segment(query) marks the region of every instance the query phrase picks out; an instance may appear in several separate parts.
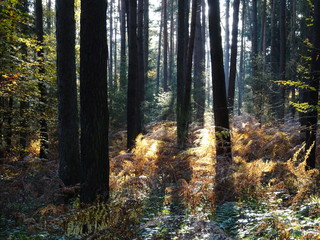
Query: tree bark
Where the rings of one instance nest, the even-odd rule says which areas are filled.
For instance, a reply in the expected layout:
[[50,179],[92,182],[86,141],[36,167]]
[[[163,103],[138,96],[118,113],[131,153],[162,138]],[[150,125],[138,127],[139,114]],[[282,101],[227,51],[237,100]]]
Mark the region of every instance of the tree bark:
[[204,125],[205,99],[205,35],[203,31],[205,27],[205,19],[202,19],[201,23],[201,14],[204,9],[200,7],[204,5],[199,3],[196,16],[195,42],[194,53],[194,90],[193,92],[194,96],[195,119],[200,125],[202,128]]
[[306,115],[306,121],[307,125],[306,134],[306,150],[309,150],[311,147],[311,150],[306,161],[307,165],[306,168],[309,169],[315,168],[316,160],[316,148],[317,144],[316,137],[317,133],[318,115],[317,106],[319,106],[319,92],[320,70],[320,57],[319,59],[320,53],[320,1],[314,1],[314,16],[313,29],[312,52],[311,73],[311,77],[309,85],[315,89],[313,90],[307,90],[308,103],[311,107],[310,111]]
[[58,93],[58,99],[59,103],[58,110],[58,127],[59,149],[59,175],[65,185],[72,185],[80,182],[80,162],[79,139],[79,125],[77,101],[76,69],[75,52],[75,34],[74,1],[57,0],[55,5],[56,7],[56,18],[57,28],[56,32],[57,46],[57,71]]
[[233,199],[234,188],[232,178],[232,171],[230,167],[232,163],[231,146],[229,127],[229,118],[227,104],[225,79],[223,63],[223,55],[221,34],[219,0],[208,0],[209,8],[209,23],[210,45],[211,56],[212,74],[213,100],[213,107],[216,136],[216,163],[215,167],[216,171],[215,180],[215,202],[220,203],[224,201],[229,201]]
[[129,0],[128,17],[128,28],[129,58],[128,81],[127,109],[127,148],[131,150],[135,144],[135,140],[138,134],[142,132],[141,117],[141,109],[139,97],[140,92],[139,85],[140,87],[139,71],[139,61],[137,61],[138,52],[137,31],[137,0]]
[[163,56],[163,88],[164,92],[167,92],[168,90],[168,30],[167,26],[168,22],[167,12],[168,14],[167,7],[167,0],[163,0],[163,5],[162,3],[163,9]]
[[237,66],[236,68],[237,62],[237,56],[238,30],[239,14],[239,10],[240,0],[234,0],[233,13],[233,17],[232,38],[231,53],[230,72],[229,76],[228,97],[228,102],[229,110],[232,114],[233,110],[234,103],[235,87],[236,78]]
[[37,39],[38,43],[41,48],[37,53],[39,64],[39,75],[40,77],[38,86],[40,93],[40,115],[41,113],[40,120],[40,158],[48,158],[48,151],[49,145],[48,140],[48,127],[46,117],[47,94],[47,90],[44,81],[44,76],[45,72],[43,60],[44,56],[43,44],[44,40],[43,21],[43,11],[42,0],[36,0],[35,10],[36,18],[36,27]]
[[121,41],[120,46],[120,89],[126,89],[127,85],[127,76],[126,78],[127,72],[127,65],[126,46],[126,11],[127,13],[126,7],[125,0],[119,0],[120,6],[121,4],[120,13],[120,37]]
[[185,146],[187,135],[187,122],[188,120],[185,112],[183,112],[184,108],[184,99],[186,80],[185,82],[186,73],[187,61],[186,63],[187,55],[187,51],[189,35],[188,31],[189,25],[189,0],[178,0],[178,25],[177,48],[177,143],[179,147],[184,148]]
[[[224,66],[225,75],[226,87],[226,91],[228,88],[229,82],[229,71],[230,53],[230,29],[229,25],[230,13],[230,0],[226,0],[226,6],[225,31],[225,47]],[[228,95],[228,92],[227,93]]]
[[106,10],[107,6],[105,0],[82,0],[81,5],[80,56],[80,77],[81,129],[81,178],[80,201],[86,203],[92,203],[98,196],[104,200],[109,197],[109,171],[108,148],[108,122],[107,73],[107,45],[106,22]]

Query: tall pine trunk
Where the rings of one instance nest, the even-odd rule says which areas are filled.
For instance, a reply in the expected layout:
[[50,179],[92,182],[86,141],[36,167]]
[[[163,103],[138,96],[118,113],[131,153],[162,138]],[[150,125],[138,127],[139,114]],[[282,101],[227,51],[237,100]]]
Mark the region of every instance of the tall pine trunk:
[[205,100],[205,37],[204,33],[205,23],[205,19],[201,19],[203,8],[201,10],[201,5],[204,6],[199,4],[196,16],[195,42],[194,53],[194,89],[193,93],[194,103],[195,115],[195,119],[200,125],[202,128],[204,125]]
[[168,10],[167,4],[167,0],[163,0],[163,5],[162,3],[163,11],[163,56],[163,88],[164,92],[167,92],[168,90],[168,26],[167,28],[168,21],[167,12],[168,14],[167,8]]
[[80,201],[86,203],[92,203],[98,196],[104,200],[109,197],[109,170],[108,147],[108,119],[107,74],[107,45],[106,14],[107,6],[105,0],[81,0],[81,6],[80,55],[80,98],[81,110],[80,114],[81,120],[81,178]]
[[231,114],[233,111],[234,104],[235,86],[236,79],[237,65],[237,54],[238,48],[237,50],[238,36],[238,30],[239,14],[239,10],[240,0],[234,0],[233,15],[232,37],[231,53],[230,72],[229,76],[228,95],[228,104]]
[[76,70],[75,49],[75,34],[74,1],[57,0],[55,5],[56,7],[56,18],[57,28],[56,32],[57,44],[57,71],[58,93],[58,99],[59,103],[58,110],[59,117],[58,118],[59,156],[59,175],[65,185],[72,185],[80,182],[80,161],[79,138],[79,125],[77,101]]
[[306,168],[308,169],[315,168],[316,160],[316,149],[317,143],[316,139],[317,133],[318,115],[317,106],[319,106],[319,92],[320,70],[320,57],[319,59],[320,53],[320,1],[314,1],[314,21],[313,26],[312,53],[311,72],[311,76],[310,80],[309,85],[315,89],[313,90],[307,90],[308,104],[312,107],[306,115],[306,123],[307,127],[306,132],[306,150],[311,149],[310,154],[308,155]]
[[44,81],[45,70],[44,65],[44,53],[43,46],[44,42],[43,19],[43,11],[42,0],[36,0],[35,12],[36,14],[36,27],[37,39],[38,43],[41,48],[37,53],[39,64],[39,75],[40,77],[38,86],[40,94],[40,115],[41,113],[40,120],[40,158],[48,158],[48,150],[49,146],[48,141],[48,126],[46,118],[47,90]]
[[209,23],[210,45],[211,56],[212,74],[213,100],[213,108],[215,125],[216,139],[216,162],[215,169],[216,167],[215,184],[215,202],[219,203],[232,200],[233,196],[233,190],[232,171],[230,167],[232,164],[231,145],[229,127],[229,117],[227,105],[226,90],[223,60],[222,40],[221,36],[220,15],[219,0],[208,0],[209,8]]
[[188,120],[185,112],[184,111],[184,99],[186,80],[185,82],[187,64],[186,60],[187,56],[187,51],[189,35],[189,4],[189,0],[178,0],[178,25],[177,48],[177,143],[179,147],[184,148],[185,146],[187,135],[187,130]]
[[129,0],[128,17],[128,28],[129,58],[128,81],[127,107],[127,148],[131,150],[134,146],[136,137],[142,132],[141,117],[141,112],[140,99],[141,89],[139,89],[140,84],[139,65],[139,61],[137,61],[138,51],[137,23],[137,0]]

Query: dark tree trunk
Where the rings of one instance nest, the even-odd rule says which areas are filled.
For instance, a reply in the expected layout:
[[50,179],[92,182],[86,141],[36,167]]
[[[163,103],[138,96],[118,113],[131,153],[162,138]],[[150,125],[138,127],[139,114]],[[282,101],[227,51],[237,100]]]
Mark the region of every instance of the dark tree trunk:
[[98,196],[104,199],[109,198],[109,171],[108,148],[108,121],[107,76],[107,45],[106,22],[106,0],[82,0],[81,5],[80,58],[80,77],[81,129],[81,180],[80,201],[86,203],[92,203]]
[[[19,135],[19,139],[20,157],[22,158],[26,155],[27,149],[27,143],[28,129],[27,114],[29,106],[29,105],[25,98],[20,101],[19,110],[19,114],[20,120],[19,122],[20,126]],[[22,0],[21,3],[21,10],[24,14],[28,14],[28,0]],[[24,43],[23,45],[22,43],[21,50],[24,56],[23,59],[25,61],[27,57],[28,52],[27,47]],[[22,31],[27,37],[29,33],[29,28],[27,24],[23,22],[22,29]]]
[[[229,23],[230,15],[230,0],[226,0],[226,17],[225,22],[225,47],[224,66],[225,76],[226,86],[226,90],[228,89],[229,71],[230,53],[230,27]],[[228,95],[228,92],[227,93]]]
[[[113,7],[114,5],[113,0],[112,0],[110,1],[109,2],[109,42],[108,61],[108,67],[109,65],[108,71],[109,79],[108,77],[109,87],[109,94],[113,93],[114,91],[114,80],[113,71],[114,65],[113,47],[114,49],[113,42],[113,30],[114,32],[113,25]],[[112,104],[112,98],[109,98],[110,103],[110,107]]]
[[132,149],[135,144],[135,140],[138,134],[142,132],[141,117],[141,112],[140,99],[141,89],[139,89],[140,84],[139,65],[139,61],[137,61],[138,52],[137,31],[137,0],[129,0],[128,17],[128,28],[129,58],[128,81],[127,109],[127,148]]
[[58,113],[59,114],[58,121],[59,153],[59,158],[60,162],[59,167],[59,175],[65,185],[72,185],[80,182],[80,163],[79,140],[79,124],[77,102],[76,70],[75,53],[75,34],[74,1],[56,0],[56,20],[57,28],[56,32],[57,46],[57,68],[58,98],[59,102]]
[[178,0],[178,25],[177,48],[177,142],[179,147],[184,148],[186,143],[187,133],[188,120],[185,112],[183,112],[184,108],[184,99],[186,80],[185,82],[187,64],[186,60],[187,56],[187,51],[189,35],[188,31],[189,25],[188,20],[189,22],[189,0]]
[[232,112],[233,112],[234,101],[235,89],[236,73],[237,71],[236,67],[237,63],[237,46],[238,40],[237,42],[238,34],[239,10],[240,0],[234,0],[233,15],[232,37],[231,53],[230,72],[229,76],[228,97],[228,105],[231,113]]
[[168,30],[167,26],[168,22],[167,13],[168,13],[167,9],[167,0],[163,0],[163,5],[162,3],[163,11],[163,55],[164,53],[163,60],[163,88],[164,92],[167,92],[168,90]]
[[120,6],[121,4],[120,11],[120,37],[121,41],[120,46],[120,89],[126,89],[127,85],[127,76],[126,78],[127,66],[126,47],[126,11],[127,13],[126,7],[125,0],[119,0]]
[[[48,141],[48,127],[46,117],[47,94],[47,90],[43,79],[45,72],[43,60],[44,56],[44,51],[42,47],[37,53],[39,64],[39,75],[41,76],[38,85],[40,93],[40,115],[41,113],[40,120],[40,158],[48,158],[48,150],[49,146]],[[36,18],[36,26],[37,40],[39,45],[43,47],[44,36],[43,38],[44,33],[43,28],[43,11],[42,0],[36,0],[35,10]]]
[[315,168],[316,160],[316,149],[317,143],[316,139],[317,131],[318,117],[318,113],[317,109],[319,97],[318,95],[319,91],[320,71],[320,57],[319,59],[320,53],[320,1],[314,1],[314,11],[313,34],[313,40],[312,38],[313,45],[312,51],[311,74],[311,78],[309,84],[315,90],[307,90],[308,104],[312,107],[306,115],[306,123],[307,127],[306,132],[306,150],[312,148],[309,155],[308,155],[306,168],[309,169]]
[[201,14],[204,10],[203,8],[201,12],[201,5],[204,6],[199,4],[196,16],[195,42],[194,53],[194,101],[195,115],[195,119],[200,125],[202,128],[204,125],[205,99],[205,37],[203,33],[205,26],[205,18],[201,23]]
[[48,0],[47,5],[47,30],[48,34],[50,34],[52,29],[52,20],[51,9],[52,3],[51,5],[51,0]]
[[210,45],[211,56],[212,74],[213,100],[213,106],[216,136],[216,162],[215,169],[216,167],[215,184],[215,202],[218,203],[231,200],[233,199],[233,190],[232,171],[230,167],[232,163],[231,148],[231,144],[229,130],[229,118],[227,104],[225,79],[223,63],[223,55],[221,33],[219,0],[208,0],[209,10],[209,23]]

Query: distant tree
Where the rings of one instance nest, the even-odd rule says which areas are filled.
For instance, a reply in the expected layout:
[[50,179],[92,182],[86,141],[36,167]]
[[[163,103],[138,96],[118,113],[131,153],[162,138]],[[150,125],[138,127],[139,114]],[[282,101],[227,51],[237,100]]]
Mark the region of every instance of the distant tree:
[[75,30],[74,7],[74,0],[67,1],[63,0],[56,0],[56,26],[57,48],[57,68],[58,98],[59,102],[58,109],[58,126],[59,148],[59,158],[60,162],[59,167],[59,176],[66,185],[72,185],[80,182],[80,162],[79,139],[79,124],[77,102],[76,70],[75,53]]
[[120,15],[120,60],[120,89],[126,89],[127,85],[126,78],[127,80],[126,71],[127,73],[127,68],[126,43],[126,17],[127,9],[126,5],[125,0],[119,0],[119,5],[120,5],[119,9]]
[[81,108],[80,112],[81,126],[81,178],[80,201],[86,203],[91,203],[99,196],[103,199],[109,198],[109,171],[108,148],[108,109],[107,86],[107,49],[106,18],[107,2],[104,0],[81,0],[81,7],[80,54],[80,102]]
[[313,89],[307,90],[308,103],[311,107],[309,111],[306,115],[306,124],[307,128],[306,131],[306,149],[310,149],[312,147],[311,151],[307,159],[307,169],[315,168],[316,158],[316,141],[318,118],[318,113],[317,109],[319,102],[319,92],[320,70],[320,10],[320,1],[314,1],[314,15],[313,28],[312,51],[311,76],[309,84]]
[[45,114],[46,113],[47,95],[47,90],[44,81],[45,68],[44,67],[44,48],[43,50],[44,42],[43,17],[43,9],[42,0],[36,0],[35,4],[36,26],[36,30],[37,40],[40,47],[39,51],[37,51],[37,55],[39,63],[39,75],[40,77],[38,86],[40,93],[40,115],[41,113],[40,122],[40,158],[48,158],[48,150],[49,146],[48,141],[49,141],[48,136],[48,126]]

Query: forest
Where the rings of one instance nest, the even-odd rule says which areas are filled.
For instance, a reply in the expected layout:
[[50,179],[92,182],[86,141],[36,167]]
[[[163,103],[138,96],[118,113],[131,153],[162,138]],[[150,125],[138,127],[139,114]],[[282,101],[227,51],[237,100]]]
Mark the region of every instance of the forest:
[[0,0],[0,239],[7,240],[145,240],[257,240],[320,240],[320,150],[318,129],[320,64],[320,0],[54,0]]

